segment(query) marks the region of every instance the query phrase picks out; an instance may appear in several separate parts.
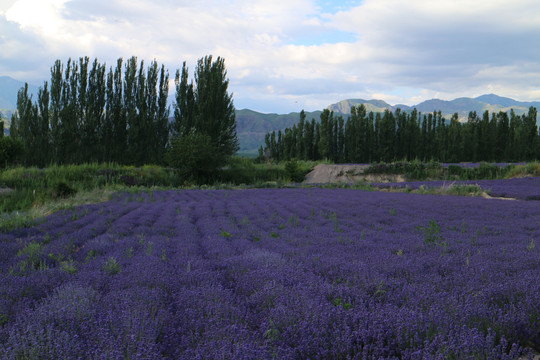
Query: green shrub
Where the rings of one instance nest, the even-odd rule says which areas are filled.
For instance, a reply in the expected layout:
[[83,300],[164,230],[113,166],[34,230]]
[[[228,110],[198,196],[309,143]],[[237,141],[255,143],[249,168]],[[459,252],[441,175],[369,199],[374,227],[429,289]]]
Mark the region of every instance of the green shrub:
[[447,174],[452,177],[455,177],[460,178],[463,172],[463,168],[461,166],[452,164],[448,166],[447,170]]
[[540,164],[537,162],[531,162],[524,165],[509,165],[505,167],[505,171],[503,176],[506,178],[510,178],[524,176],[540,176]]
[[292,182],[301,182],[304,180],[305,174],[302,172],[296,159],[293,159],[286,162],[284,167],[285,171],[285,172]]
[[196,134],[192,133],[187,135],[177,137],[173,140],[169,149],[166,155],[166,163],[176,169],[180,176],[185,179],[202,183],[211,179],[215,174],[220,166],[224,165],[224,160],[221,156],[212,142],[211,137],[205,134]]
[[10,137],[0,137],[0,167],[3,168],[12,165],[16,164],[22,157],[24,153],[24,146],[21,140]]
[[114,275],[121,271],[121,267],[120,265],[114,257],[109,257],[103,266],[103,270],[107,273],[111,275]]
[[424,234],[424,244],[432,244],[440,246],[446,246],[446,242],[444,240],[442,235],[440,225],[433,219],[429,221],[429,226],[420,226],[416,229],[422,230]]
[[[285,171],[283,164],[265,163],[258,163],[253,159],[235,157],[230,158],[227,166],[218,172],[216,180],[223,183],[234,184],[238,185],[243,184],[252,184],[259,188],[261,184],[266,184],[269,182],[280,182],[285,183],[289,181],[289,179]],[[267,187],[266,185],[261,187]]]
[[482,162],[478,168],[477,169],[477,178],[482,179],[496,179],[498,176],[500,169],[500,167],[495,164],[490,164]]
[[63,181],[60,181],[55,184],[53,192],[53,198],[66,198],[71,196],[77,193],[77,190],[70,186],[70,185]]

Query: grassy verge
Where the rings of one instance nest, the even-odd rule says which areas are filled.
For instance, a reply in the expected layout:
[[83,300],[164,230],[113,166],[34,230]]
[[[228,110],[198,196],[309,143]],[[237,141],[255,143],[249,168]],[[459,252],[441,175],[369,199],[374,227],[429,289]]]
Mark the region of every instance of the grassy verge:
[[434,162],[425,163],[417,161],[406,162],[384,163],[373,164],[364,170],[364,174],[399,175],[404,175],[406,179],[410,181],[435,180],[485,180],[500,179],[524,176],[540,176],[540,165],[537,161],[522,165],[509,164],[505,166],[483,162],[475,167],[470,167],[453,164],[444,167],[442,163]]
[[32,226],[41,219],[58,211],[82,205],[104,202],[110,200],[115,191],[110,188],[108,189],[95,189],[82,191],[72,196],[66,198],[54,199],[35,205],[26,210],[0,213],[0,231],[9,231],[16,228]]
[[[422,186],[417,189],[412,189],[408,186],[400,188],[399,187],[387,188],[377,188],[366,182],[358,182],[348,187],[369,191],[399,192],[419,194],[444,195],[465,196],[482,196],[489,195],[489,192],[485,192],[479,185],[455,185],[437,187],[435,188]],[[342,185],[339,187],[345,187],[348,185]]]
[[[149,189],[166,189],[175,188],[198,189],[263,188],[278,188],[291,186],[291,183],[300,183],[308,172],[321,162],[298,161],[258,164],[252,159],[236,157],[232,159],[227,167],[222,169],[206,184],[195,184],[179,177],[174,169],[156,166],[131,167],[114,164],[93,164],[58,166],[53,166],[43,169],[18,167],[5,170],[0,173],[0,188],[8,188],[14,191],[0,193],[0,231],[31,225],[35,220],[60,210],[84,204],[107,201],[115,191],[141,191]],[[418,180],[427,178],[434,179],[457,180],[505,178],[525,176],[540,176],[540,164],[536,162],[523,165],[509,165],[502,168],[493,164],[481,164],[476,168],[463,168],[452,165],[447,168],[438,163],[423,164],[418,162],[409,163],[375,164],[368,168],[367,173],[384,174],[405,173],[408,178]],[[406,188],[398,191],[422,193],[461,195],[483,195],[481,189],[470,186],[454,186],[443,189],[425,189],[411,190]],[[351,188],[376,191],[369,183],[360,182],[353,185],[341,184],[328,184],[323,187],[342,188]]]
[[480,186],[476,185],[453,185],[445,187],[431,188],[420,187],[416,190],[405,189],[406,192],[424,194],[444,195],[465,196],[483,196],[488,195]]
[[528,176],[540,176],[540,162],[531,162],[524,165],[513,166],[509,169],[505,175],[505,178],[523,177]]
[[180,177],[174,169],[156,166],[145,166],[137,168],[130,166],[122,166],[115,164],[92,164],[57,166],[57,165],[41,169],[34,167],[27,168],[21,167],[6,169],[0,173],[0,189],[10,189],[0,193],[0,230],[7,230],[32,224],[35,220],[60,210],[84,204],[105,201],[116,191],[141,191],[149,189],[161,189],[180,188],[193,189],[206,188],[221,189],[237,187],[246,187],[273,188],[286,186],[296,179],[299,183],[315,164],[311,162],[294,162],[274,164],[256,164],[253,159],[241,158],[233,158],[228,166],[216,173],[214,178],[209,180],[207,184],[198,184]]

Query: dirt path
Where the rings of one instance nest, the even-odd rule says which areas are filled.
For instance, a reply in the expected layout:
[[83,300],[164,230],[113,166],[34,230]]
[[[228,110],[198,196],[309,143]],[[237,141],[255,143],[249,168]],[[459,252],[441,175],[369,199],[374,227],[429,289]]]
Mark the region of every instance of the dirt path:
[[304,182],[306,184],[346,183],[353,183],[358,181],[377,182],[401,182],[406,181],[402,175],[390,175],[368,174],[364,174],[364,170],[371,165],[367,165],[341,164],[337,165],[319,164],[311,172],[306,175]]

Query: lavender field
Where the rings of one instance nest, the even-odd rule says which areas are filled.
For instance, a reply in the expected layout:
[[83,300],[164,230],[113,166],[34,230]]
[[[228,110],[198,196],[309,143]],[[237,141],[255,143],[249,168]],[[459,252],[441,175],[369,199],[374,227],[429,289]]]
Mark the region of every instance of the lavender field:
[[540,349],[540,201],[507,201],[480,198],[313,188],[307,189],[200,190],[123,193],[107,203],[80,207],[50,216],[42,224],[0,235],[0,359],[431,359],[527,359]]
[[444,181],[442,180],[428,181],[414,181],[394,183],[375,183],[371,186],[382,189],[403,189],[407,188],[412,190],[416,190],[422,187],[426,189],[447,188],[457,185],[476,185],[493,197],[498,197],[525,200],[540,200],[540,177],[524,177],[520,178],[487,180]]

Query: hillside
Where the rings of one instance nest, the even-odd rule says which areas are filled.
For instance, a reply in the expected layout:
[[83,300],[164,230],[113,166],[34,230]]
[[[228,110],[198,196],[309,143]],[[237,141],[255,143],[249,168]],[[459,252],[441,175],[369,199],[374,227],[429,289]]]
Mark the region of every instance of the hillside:
[[[17,98],[18,92],[21,88],[25,86],[24,82],[19,81],[7,76],[0,76],[0,108],[3,116],[12,111],[16,108]],[[32,94],[38,94],[38,87],[29,85],[29,92]]]
[[475,111],[480,115],[487,110],[491,112],[508,111],[512,109],[519,115],[526,113],[532,105],[533,106],[540,109],[540,102],[522,102],[492,94],[471,98],[463,97],[448,101],[437,99],[428,100],[412,106],[402,105],[391,105],[381,100],[374,100],[352,99],[344,100],[332,105],[328,106],[328,109],[338,114],[349,115],[351,106],[358,106],[363,103],[369,112],[384,112],[385,110],[394,111],[398,108],[404,111],[412,111],[415,107],[419,112],[426,113],[436,111],[441,111],[444,117],[449,118],[455,113],[459,114],[460,120],[465,121],[468,117],[469,111]]
[[[23,87],[24,87],[25,83],[14,79],[10,77],[6,76],[0,76],[0,113],[5,123],[5,133],[9,127],[9,126],[12,113],[14,112],[16,108],[18,91]],[[33,86],[29,84],[29,90],[31,94],[37,94],[38,92],[38,87]],[[35,99],[37,95],[34,95]]]
[[[240,154],[247,155],[253,155],[257,153],[257,149],[263,144],[266,133],[273,131],[277,131],[284,128],[291,127],[299,121],[300,115],[299,111],[287,114],[266,114],[247,109],[236,110],[237,132],[240,144]],[[306,112],[306,120],[311,121],[312,118],[319,119],[321,111],[314,112]]]

